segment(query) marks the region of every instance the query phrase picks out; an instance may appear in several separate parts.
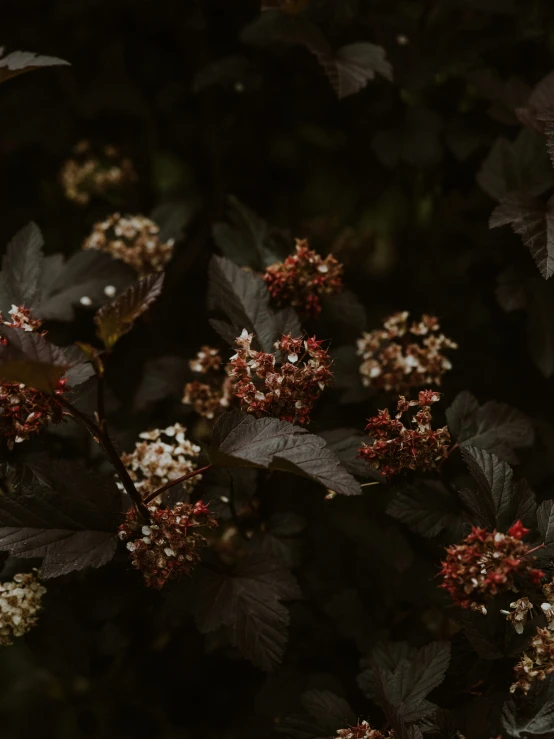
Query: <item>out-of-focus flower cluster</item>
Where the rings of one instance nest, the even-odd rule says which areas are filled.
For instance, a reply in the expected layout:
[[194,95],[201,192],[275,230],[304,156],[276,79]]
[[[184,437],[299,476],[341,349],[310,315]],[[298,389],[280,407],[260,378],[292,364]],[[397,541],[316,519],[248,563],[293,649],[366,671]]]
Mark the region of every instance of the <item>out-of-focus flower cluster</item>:
[[230,360],[231,376],[235,382],[235,394],[240,400],[242,409],[258,417],[271,416],[301,425],[309,424],[311,411],[319,397],[332,380],[331,361],[328,352],[315,337],[306,339],[284,336],[275,343],[275,348],[283,362],[278,366],[276,354],[253,350],[251,346],[253,338],[245,329],[236,341],[237,352]]
[[[164,429],[155,429],[138,434],[142,441],[136,443],[134,451],[130,453],[125,453],[120,457],[131,477],[137,490],[145,497],[154,492],[167,483],[191,472],[196,468],[196,461],[201,449],[186,438],[186,428],[177,423]],[[186,492],[190,492],[202,477],[198,474],[183,483]],[[119,481],[118,486],[123,489]]]
[[184,405],[191,405],[194,411],[204,418],[213,419],[228,408],[234,395],[233,388],[233,381],[229,376],[230,368],[224,367],[219,350],[205,345],[201,347],[196,356],[188,362],[192,372],[204,376],[203,381],[195,380],[185,385],[182,401]]
[[337,736],[341,739],[394,739],[394,731],[384,733],[376,729],[372,729],[367,721],[363,721],[354,726],[343,729],[337,730]]
[[[370,466],[389,478],[407,470],[424,470],[433,469],[438,461],[447,456],[450,439],[450,435],[447,426],[437,429],[432,428],[431,404],[440,400],[440,394],[430,390],[420,391],[417,400],[408,401],[404,396],[400,396],[395,417],[391,417],[387,409],[378,411],[378,415],[369,419],[366,430],[371,438],[371,443],[363,445],[357,456],[366,460]],[[411,428],[404,425],[402,417],[410,408],[419,406],[419,410],[410,418]]]
[[492,597],[500,593],[515,589],[515,577],[527,578],[534,585],[539,584],[544,575],[541,570],[533,568],[531,559],[528,557],[529,545],[521,540],[529,532],[518,520],[505,534],[495,530],[491,532],[474,526],[471,532],[460,544],[450,546],[446,550],[447,557],[442,563],[440,574],[444,580],[441,586],[449,592],[455,604],[463,608],[469,608],[487,614],[485,603]]
[[439,332],[440,327],[436,317],[423,315],[420,321],[409,323],[409,312],[399,312],[390,316],[384,323],[384,328],[365,333],[357,342],[358,355],[362,357],[360,368],[361,379],[364,386],[391,391],[403,392],[409,389],[426,385],[440,385],[443,374],[452,368],[450,360],[445,356],[445,350],[457,348],[457,344]]
[[105,220],[95,224],[91,233],[83,243],[83,249],[94,249],[108,253],[115,259],[121,260],[131,267],[142,277],[153,272],[161,271],[171,258],[174,250],[174,239],[170,239],[166,242],[162,242],[159,237],[159,226],[148,218],[140,215],[130,216],[123,216],[119,213],[114,213]]
[[534,683],[544,680],[549,675],[554,673],[554,632],[547,628],[542,628],[538,627],[535,635],[531,641],[528,648],[514,668],[515,676],[515,680],[510,689],[512,693],[519,689],[526,693],[528,692]]
[[130,159],[122,157],[120,151],[113,145],[103,146],[98,152],[94,151],[89,141],[83,140],[73,147],[73,157],[69,159],[63,164],[60,174],[61,183],[66,197],[79,205],[87,205],[93,197],[109,196],[115,192],[132,184],[138,179]]
[[281,305],[290,306],[309,316],[317,317],[320,313],[322,308],[321,302],[322,298],[339,293],[343,286],[342,280],[343,266],[332,254],[324,258],[309,248],[307,240],[297,240],[295,254],[289,256],[281,263],[277,263],[269,266],[263,276],[272,297]]
[[148,509],[151,520],[146,526],[133,507],[128,509],[124,522],[119,528],[119,538],[127,543],[127,548],[131,553],[132,563],[143,575],[147,586],[160,589],[170,580],[189,572],[200,560],[199,549],[207,544],[206,538],[201,531],[217,526],[216,518],[206,505],[199,501],[193,505],[186,503],[178,503],[171,509],[151,505]]
[[[41,391],[28,387],[21,383],[0,381],[0,435],[6,442],[9,448],[27,439],[34,433],[38,432],[49,422],[60,423],[63,416],[63,408],[58,399],[62,394],[68,390],[65,379],[60,379],[53,394],[49,395]],[[38,330],[41,326],[41,321],[33,318],[29,310],[23,307],[13,306],[9,312],[10,320],[5,320],[0,313],[0,322],[8,327],[26,331]],[[7,339],[0,337],[0,343],[7,345]]]
[[0,583],[0,645],[6,646],[12,644],[14,639],[23,635],[36,625],[41,604],[42,597],[47,589],[39,582],[36,572],[16,574],[12,580]]

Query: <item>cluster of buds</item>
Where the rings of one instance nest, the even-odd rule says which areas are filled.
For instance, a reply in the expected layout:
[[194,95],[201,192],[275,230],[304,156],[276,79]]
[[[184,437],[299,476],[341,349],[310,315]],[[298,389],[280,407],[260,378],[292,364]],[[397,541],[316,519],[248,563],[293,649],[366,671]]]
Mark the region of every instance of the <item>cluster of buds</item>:
[[143,575],[147,586],[160,589],[170,580],[189,572],[200,560],[199,549],[207,544],[206,539],[199,530],[213,528],[218,525],[215,517],[206,505],[199,501],[193,505],[186,503],[178,503],[171,509],[150,505],[148,510],[151,521],[146,525],[133,506],[128,509],[124,523],[119,526],[119,537],[126,545],[131,554],[133,564]]
[[394,732],[392,731],[384,733],[376,729],[372,729],[367,721],[363,721],[354,726],[343,729],[337,730],[337,736],[341,739],[394,739]]
[[526,693],[528,692],[534,683],[544,680],[549,675],[554,673],[554,634],[552,630],[538,627],[535,635],[531,641],[527,650],[522,656],[521,660],[517,663],[514,669],[516,678],[509,691],[514,692],[519,689]]
[[174,238],[162,243],[159,237],[159,226],[149,219],[141,215],[129,216],[123,216],[119,213],[114,213],[105,220],[95,224],[91,233],[83,243],[83,249],[93,249],[102,251],[127,264],[131,267],[142,277],[153,272],[162,271],[164,267],[171,258],[174,250]]
[[[9,448],[27,439],[33,434],[39,431],[49,422],[61,423],[63,415],[63,408],[59,400],[60,396],[69,389],[66,386],[66,379],[59,379],[52,396],[18,382],[0,382],[0,435],[6,442]],[[41,321],[33,318],[29,310],[23,307],[13,306],[9,312],[10,320],[5,320],[0,313],[0,323],[19,330],[28,331],[38,330],[41,326]],[[0,337],[0,343],[7,344],[7,339]]]
[[532,611],[534,607],[527,597],[524,597],[510,603],[510,611],[503,610],[499,611],[506,616],[506,620],[511,623],[517,634],[522,634],[529,614]]
[[446,560],[441,562],[442,566],[440,573],[444,580],[441,586],[449,592],[455,604],[463,608],[467,608],[487,614],[485,603],[492,597],[500,593],[515,589],[515,577],[527,578],[532,585],[538,585],[545,574],[541,570],[533,568],[529,555],[529,546],[521,540],[529,531],[518,520],[506,534],[475,527],[462,543],[446,548]]
[[339,293],[343,286],[342,280],[343,266],[336,258],[330,255],[324,259],[314,251],[309,248],[307,241],[296,239],[296,253],[289,256],[281,263],[277,263],[268,267],[263,276],[272,297],[281,305],[291,306],[308,316],[318,317],[322,308],[321,302],[322,298]]
[[[186,428],[177,423],[164,429],[155,429],[138,434],[142,441],[136,443],[134,451],[130,453],[124,453],[121,458],[137,490],[145,497],[156,491],[164,485],[189,473],[196,469],[196,461],[202,449],[186,438]],[[183,483],[186,492],[190,492],[200,479],[202,475],[196,475]],[[118,486],[123,489],[122,485],[118,481]]]
[[6,646],[12,644],[14,639],[23,635],[36,625],[41,604],[42,597],[46,590],[38,580],[36,572],[16,574],[12,580],[0,583],[0,645]]
[[328,352],[315,337],[306,339],[284,336],[273,345],[283,361],[278,367],[276,354],[252,350],[253,334],[249,334],[245,329],[236,341],[237,353],[229,360],[232,370],[230,375],[235,382],[235,395],[240,399],[242,408],[257,417],[270,416],[301,425],[309,423],[310,415],[315,403],[333,378],[330,369],[331,361]]
[[94,152],[89,141],[83,140],[73,147],[73,157],[67,160],[62,167],[60,174],[61,183],[66,197],[78,205],[87,205],[93,197],[107,196],[135,182],[137,178],[132,162],[127,158],[122,158],[118,149],[112,145],[107,145],[101,148],[98,152]]
[[[438,461],[446,457],[448,453],[450,435],[447,426],[437,429],[432,428],[431,404],[440,400],[440,394],[431,390],[419,391],[418,400],[409,401],[403,396],[399,397],[396,416],[392,418],[388,410],[380,410],[377,415],[368,420],[367,429],[372,443],[363,445],[357,456],[366,460],[371,467],[386,476],[391,477],[407,470],[426,470],[433,469]],[[420,408],[411,418],[411,427],[406,427],[401,418],[412,407]]]
[[409,324],[409,312],[398,312],[386,319],[383,329],[366,332],[357,342],[358,355],[362,357],[360,370],[363,386],[390,391],[402,392],[412,388],[431,384],[440,385],[443,374],[453,366],[444,353],[445,350],[457,348],[457,344],[439,332],[440,327],[436,317],[423,315],[419,323],[413,322]]
[[194,358],[189,361],[189,367],[193,373],[204,376],[202,380],[195,380],[186,384],[182,399],[183,404],[192,406],[193,410],[201,416],[208,419],[213,419],[228,408],[233,398],[233,382],[229,375],[230,368],[224,367],[219,350],[205,345],[198,352]]

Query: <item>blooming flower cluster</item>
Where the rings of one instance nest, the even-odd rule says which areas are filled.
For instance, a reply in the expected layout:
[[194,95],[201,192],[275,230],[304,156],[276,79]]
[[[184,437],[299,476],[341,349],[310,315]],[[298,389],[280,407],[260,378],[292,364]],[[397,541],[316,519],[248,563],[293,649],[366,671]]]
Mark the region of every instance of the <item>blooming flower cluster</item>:
[[[407,470],[424,470],[433,469],[436,465],[437,461],[447,456],[450,436],[447,426],[437,429],[432,428],[431,404],[440,400],[440,394],[430,390],[420,391],[417,400],[408,401],[403,395],[399,397],[396,416],[392,418],[388,410],[379,410],[378,415],[369,419],[366,430],[371,438],[371,444],[363,444],[358,456],[366,460],[370,466],[388,477],[396,475]],[[411,428],[405,426],[401,419],[411,406],[420,408],[411,418]]]
[[[49,422],[60,423],[63,416],[63,408],[58,399],[67,390],[66,379],[60,379],[52,396],[21,383],[0,381],[0,435],[6,442],[9,448],[13,448],[14,444],[22,442],[38,431]],[[0,313],[0,322],[10,327],[25,331],[38,330],[41,326],[41,321],[33,318],[29,310],[19,306],[13,306],[9,312],[10,320],[5,320]],[[0,338],[0,343],[7,344],[6,338]]]
[[554,673],[554,632],[547,628],[543,628],[537,627],[535,635],[531,641],[528,648],[514,668],[515,676],[515,680],[510,689],[511,693],[519,689],[527,693],[535,682],[544,680],[549,675]]
[[[137,490],[145,497],[167,483],[191,472],[196,468],[196,461],[201,449],[186,438],[186,428],[177,423],[164,429],[155,429],[141,433],[139,437],[144,441],[137,442],[133,453],[125,453],[120,457],[131,477]],[[198,474],[183,483],[186,491],[190,492],[202,477]],[[123,490],[121,483],[117,483],[119,487]]]
[[343,286],[342,280],[343,266],[336,258],[330,255],[324,259],[314,251],[309,248],[307,240],[297,240],[295,254],[289,256],[281,263],[277,263],[269,266],[263,276],[271,295],[279,304],[290,306],[299,310],[306,315],[317,317],[322,310],[321,298],[339,293]]
[[134,507],[128,509],[124,523],[119,526],[119,538],[127,543],[127,548],[131,553],[133,565],[143,574],[147,586],[160,589],[170,580],[189,572],[200,560],[199,549],[208,543],[199,529],[213,528],[218,525],[215,517],[206,505],[199,501],[193,505],[186,503],[177,503],[172,509],[160,508],[154,505],[149,506],[148,511],[151,519],[148,526],[141,520]]
[[202,346],[195,357],[189,361],[190,371],[204,376],[204,381],[195,380],[185,385],[182,401],[184,405],[191,405],[195,412],[206,419],[212,419],[228,408],[234,395],[233,389],[234,383],[229,376],[230,368],[224,368],[219,350],[208,346]]
[[74,146],[73,151],[74,156],[65,162],[60,173],[61,183],[67,198],[79,205],[87,205],[93,197],[104,196],[136,181],[137,177],[131,161],[127,158],[122,158],[118,149],[111,145],[104,146],[99,153],[93,152],[90,142],[83,140]]
[[337,730],[337,736],[341,739],[394,739],[394,732],[392,731],[384,733],[376,729],[372,729],[367,721],[363,721],[354,726],[343,729]]
[[271,416],[301,425],[307,424],[316,401],[333,378],[330,369],[331,361],[328,352],[315,337],[306,339],[284,336],[273,345],[283,362],[278,367],[276,354],[262,352],[251,349],[253,334],[248,334],[246,328],[236,340],[237,353],[229,360],[232,370],[230,375],[236,383],[235,394],[240,400],[242,409],[258,417]]
[[442,563],[440,574],[444,580],[441,586],[449,592],[455,604],[464,608],[469,608],[487,614],[485,603],[492,597],[499,593],[515,589],[515,576],[525,577],[533,584],[538,584],[544,576],[542,570],[534,569],[528,556],[529,546],[521,540],[529,532],[518,520],[505,534],[497,531],[490,532],[485,529],[474,527],[461,544],[453,545],[446,549],[447,557]]
[[119,213],[114,213],[105,220],[95,224],[91,233],[83,243],[83,249],[94,249],[108,253],[115,259],[121,260],[130,266],[142,277],[152,272],[161,271],[172,256],[174,248],[174,238],[162,243],[159,237],[159,226],[149,219],[141,215],[129,216],[123,216]]
[[457,348],[457,344],[439,332],[440,327],[436,317],[423,315],[420,321],[409,323],[409,312],[399,312],[390,316],[384,323],[384,328],[365,333],[357,342],[358,355],[362,357],[360,368],[361,379],[364,386],[388,391],[393,390],[400,392],[413,388],[431,384],[440,385],[442,375],[452,367],[450,360],[444,354],[445,350]]
[[41,604],[42,597],[46,590],[38,580],[36,572],[20,573],[15,575],[13,580],[0,583],[0,645],[6,646],[12,644],[15,638],[23,635],[36,625]]
[[533,609],[534,607],[527,597],[524,597],[510,603],[510,611],[501,610],[501,614],[506,615],[506,620],[511,623],[518,634],[522,634],[529,614]]

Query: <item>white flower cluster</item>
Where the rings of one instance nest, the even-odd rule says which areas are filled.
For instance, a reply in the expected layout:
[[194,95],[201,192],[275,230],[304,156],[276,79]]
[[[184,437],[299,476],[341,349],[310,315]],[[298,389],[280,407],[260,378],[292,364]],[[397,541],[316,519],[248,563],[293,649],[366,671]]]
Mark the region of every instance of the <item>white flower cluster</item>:
[[37,623],[42,597],[47,590],[40,583],[35,572],[21,573],[15,575],[13,580],[0,583],[0,645],[9,645],[13,643],[14,638],[21,636],[31,629]]
[[[196,468],[196,462],[201,449],[186,438],[186,428],[177,423],[164,429],[155,429],[144,432],[139,435],[144,441],[137,442],[135,449],[132,453],[123,454],[121,458],[138,490],[145,496],[153,492],[167,483],[191,472]],[[197,475],[183,483],[185,490],[189,493],[203,476]],[[122,489],[121,482],[117,485]]]

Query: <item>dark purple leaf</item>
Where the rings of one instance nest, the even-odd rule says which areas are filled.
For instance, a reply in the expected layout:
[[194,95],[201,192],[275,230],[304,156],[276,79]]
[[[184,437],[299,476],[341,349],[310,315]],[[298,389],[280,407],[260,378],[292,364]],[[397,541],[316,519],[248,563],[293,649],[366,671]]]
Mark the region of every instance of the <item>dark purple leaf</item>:
[[374,79],[377,72],[391,82],[393,76],[392,67],[386,59],[386,52],[382,47],[368,42],[356,42],[342,47],[334,54],[322,52],[315,48],[310,49],[316,55],[337,95],[341,99],[356,93],[365,87],[369,81]]
[[44,242],[41,232],[35,223],[31,222],[17,233],[9,243],[2,261],[2,271],[0,275],[0,300],[3,310],[8,311],[12,305],[34,309],[39,300],[39,288],[43,259],[43,248]]
[[[0,82],[3,82],[22,73],[43,67],[62,66],[67,66],[71,64],[64,60],[53,57],[39,55],[33,52],[19,51],[14,51],[4,56],[0,56]],[[4,49],[0,49],[0,55],[3,54]]]

